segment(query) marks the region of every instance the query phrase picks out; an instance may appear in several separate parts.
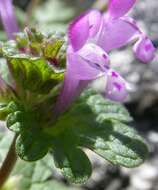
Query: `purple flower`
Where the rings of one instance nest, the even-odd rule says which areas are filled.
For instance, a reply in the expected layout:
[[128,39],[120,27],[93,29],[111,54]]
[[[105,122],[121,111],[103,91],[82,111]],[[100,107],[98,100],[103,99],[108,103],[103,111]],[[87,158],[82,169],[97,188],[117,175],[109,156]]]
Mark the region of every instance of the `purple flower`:
[[155,49],[151,42],[148,38],[139,28],[134,20],[128,16],[124,16],[135,3],[136,0],[110,0],[108,10],[105,14],[101,15],[100,12],[94,10],[82,15],[75,20],[71,25],[69,31],[69,41],[71,46],[73,47],[74,51],[79,50],[86,43],[91,40],[97,45],[104,49],[104,51],[109,52],[115,48],[119,48],[135,40],[138,40],[134,49],[135,54],[138,59],[146,63],[151,61],[154,57]]
[[13,39],[14,37],[13,33],[15,33],[19,31],[18,26],[17,24],[15,15],[14,10],[12,3],[12,0],[0,0],[0,14],[2,21],[4,27],[6,32],[9,39]]
[[101,94],[110,99],[116,101],[124,101],[127,96],[127,84],[125,80],[115,71],[110,68],[109,59],[108,53],[115,48],[119,48],[135,40],[138,40],[134,46],[134,53],[136,57],[140,60],[145,63],[152,61],[154,57],[155,49],[152,44],[152,43],[142,31],[138,27],[135,21],[131,17],[124,16],[134,4],[136,0],[110,0],[107,12],[102,15],[98,10],[93,10],[81,15],[72,22],[69,28],[68,34],[69,40],[69,45],[67,51],[67,66],[66,70],[64,83],[62,91],[55,107],[55,111],[59,113],[63,112],[82,91],[87,85],[91,81],[102,77],[104,82],[103,87],[101,90]]
[[102,22],[103,22],[100,32],[97,39],[97,44],[100,46],[107,52],[111,51],[112,49],[121,47],[135,40],[138,40],[135,45],[134,48],[134,53],[137,58],[141,61],[145,63],[147,63],[153,60],[155,52],[155,49],[152,43],[146,35],[140,30],[135,21],[135,20],[125,15],[134,4],[135,4],[136,0],[127,0],[129,1],[121,0],[110,0],[109,3],[109,7],[107,13],[102,17],[104,17]]

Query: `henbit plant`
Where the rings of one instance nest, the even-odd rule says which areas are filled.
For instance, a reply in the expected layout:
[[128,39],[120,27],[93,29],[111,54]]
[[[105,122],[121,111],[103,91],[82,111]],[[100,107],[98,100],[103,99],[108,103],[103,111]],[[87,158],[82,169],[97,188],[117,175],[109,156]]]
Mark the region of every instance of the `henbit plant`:
[[[110,0],[107,12],[103,14],[96,10],[89,11],[76,18],[70,25],[68,32],[68,46],[64,36],[44,34],[35,29],[25,28],[24,32],[17,33],[18,29],[15,18],[11,0],[0,1],[0,13],[7,36],[13,40],[1,43],[0,52],[1,56],[5,61],[2,66],[5,70],[5,74],[1,72],[0,85],[0,119],[6,122],[7,128],[15,133],[13,142],[7,156],[2,165],[0,172],[0,186],[2,187],[6,181],[16,161],[16,155],[26,161],[35,161],[41,159],[49,152],[53,156],[56,166],[68,180],[74,183],[83,183],[87,181],[92,172],[91,164],[87,156],[84,151],[84,148],[88,148],[113,164],[120,165],[126,167],[136,167],[143,163],[147,155],[147,147],[143,140],[134,129],[126,124],[132,120],[127,110],[119,103],[125,100],[127,96],[128,83],[115,71],[111,68],[109,54],[111,50],[121,47],[134,40],[138,40],[134,46],[134,53],[138,59],[145,63],[150,62],[154,58],[155,50],[152,43],[138,27],[132,18],[124,16],[134,4],[136,0]],[[99,93],[95,92],[91,87],[86,88],[94,80],[102,80]],[[84,88],[88,89],[83,92]],[[6,76],[9,76],[10,81]]]

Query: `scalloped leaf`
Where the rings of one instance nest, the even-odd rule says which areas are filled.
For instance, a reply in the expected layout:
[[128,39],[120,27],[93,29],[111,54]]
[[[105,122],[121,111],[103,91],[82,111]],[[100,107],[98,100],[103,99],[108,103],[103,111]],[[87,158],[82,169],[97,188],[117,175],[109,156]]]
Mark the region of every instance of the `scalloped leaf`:
[[[74,139],[80,139],[76,142],[76,146],[88,148],[95,152],[110,162],[114,164],[121,165],[127,167],[135,167],[143,163],[147,156],[148,150],[143,138],[139,136],[137,132],[132,128],[122,123],[122,120],[126,122],[131,120],[131,118],[126,110],[122,105],[104,100],[101,96],[97,95],[90,96],[85,96],[80,99],[77,104],[74,105],[70,111],[65,113],[56,124],[50,133],[60,138],[59,134],[64,133],[64,131],[70,130]],[[82,102],[86,100],[86,103]],[[70,144],[74,144],[73,142]]]
[[19,157],[24,160],[27,161],[34,161],[38,160],[42,158],[47,154],[50,147],[50,139],[49,135],[47,135],[41,132],[38,128],[33,128],[35,129],[31,129],[19,135],[16,141],[16,151]]
[[67,179],[73,183],[85,183],[88,179],[90,176],[92,172],[91,164],[88,158],[84,152],[81,149],[74,146],[75,144],[75,139],[70,138],[70,134],[67,135],[67,138],[65,138],[65,133],[64,136],[60,137],[62,138],[62,142],[59,137],[57,141],[57,138],[56,141],[53,145],[53,154],[56,166],[60,169],[62,173]]
[[[55,169],[55,167],[52,156],[49,154],[40,160],[35,162],[28,162],[18,159],[16,164],[4,187],[4,189],[13,190],[18,190],[16,189],[23,190],[51,190],[49,189],[58,190],[79,190],[79,188],[66,185],[59,181],[53,178],[53,174]],[[5,131],[0,133],[0,163],[4,160],[5,156],[6,155],[11,142],[12,137],[13,139],[13,134]]]
[[16,133],[22,133],[33,128],[37,128],[38,124],[39,123],[35,120],[39,120],[37,116],[37,113],[34,111],[27,109],[27,112],[23,106],[14,102],[10,102],[7,106],[8,114],[6,118],[6,125],[8,129]]

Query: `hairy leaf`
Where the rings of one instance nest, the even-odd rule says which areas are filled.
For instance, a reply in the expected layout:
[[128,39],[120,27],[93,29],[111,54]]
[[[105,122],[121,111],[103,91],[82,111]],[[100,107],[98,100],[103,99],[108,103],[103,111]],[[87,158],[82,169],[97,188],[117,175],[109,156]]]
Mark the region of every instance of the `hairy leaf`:
[[[11,68],[13,76],[19,86],[24,89],[29,90],[32,92],[41,93],[47,93],[56,85],[63,79],[63,73],[55,73],[55,71],[53,69],[44,59],[40,58],[32,58],[27,56],[19,55],[17,56],[15,56],[9,57],[9,64]],[[49,82],[49,86],[48,84]]]
[[74,183],[83,183],[87,181],[90,176],[92,171],[91,164],[88,158],[84,152],[79,148],[76,148],[75,145],[75,139],[71,139],[71,137],[69,133],[66,138],[66,135],[65,135],[60,138],[62,138],[62,142],[60,141],[54,143],[53,155],[55,160],[56,166],[61,169],[62,174],[70,181]]
[[41,132],[38,128],[33,128],[35,129],[31,129],[26,132],[23,133],[19,135],[17,140],[16,143],[16,151],[19,157],[24,160],[29,161],[35,161],[40,159],[44,157],[47,153],[49,149],[50,145],[50,137]]
[[[146,145],[144,141],[132,127],[128,126],[122,122],[126,122],[131,120],[131,118],[126,110],[122,105],[111,102],[104,100],[100,95],[95,95],[89,96],[89,95],[81,98],[76,105],[72,107],[71,111],[65,113],[56,124],[53,129],[49,131],[52,135],[59,136],[67,130],[71,131],[71,135],[74,139],[78,139],[75,146],[81,147],[85,147],[90,149],[98,154],[107,160],[114,164],[121,165],[127,167],[135,167],[143,163],[146,158],[148,150]],[[83,102],[85,99],[86,103]]]
[[[19,189],[20,190],[51,190],[49,189],[58,190],[79,190],[79,188],[75,187],[66,186],[61,182],[53,178],[53,176],[55,168],[54,162],[52,156],[49,154],[40,160],[35,162],[28,162],[18,159],[16,164],[7,182],[4,187],[5,190],[11,190],[9,189],[15,190]],[[7,131],[2,131],[1,129],[0,136],[0,162],[1,164],[6,155],[12,140],[13,136],[13,134]]]

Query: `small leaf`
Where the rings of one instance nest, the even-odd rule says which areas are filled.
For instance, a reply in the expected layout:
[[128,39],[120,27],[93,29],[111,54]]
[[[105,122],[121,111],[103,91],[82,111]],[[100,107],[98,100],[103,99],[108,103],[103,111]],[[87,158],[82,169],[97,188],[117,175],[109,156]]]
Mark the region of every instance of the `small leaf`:
[[26,27],[24,30],[26,35],[27,35],[28,38],[30,42],[39,43],[41,43],[43,41],[44,35],[39,31],[35,29],[37,28],[30,28]]
[[25,120],[24,116],[25,117],[23,112],[19,111],[15,111],[17,112],[10,113],[7,118],[7,126],[10,130],[15,132],[18,133],[22,130],[24,130],[26,125],[28,124],[25,124]]
[[[18,85],[23,89],[26,89],[31,91],[32,92],[39,93],[44,94],[42,93],[47,93],[56,85],[63,79],[64,73],[56,73],[51,66],[49,66],[47,62],[44,59],[40,58],[32,58],[28,56],[20,55],[16,55],[18,56],[12,56],[8,58],[9,60],[9,64],[11,68],[13,76]],[[45,86],[45,88],[43,91],[43,86]],[[49,82],[49,86],[48,84]]]
[[57,40],[44,42],[47,44],[45,44],[43,49],[43,53],[46,58],[51,58],[52,59],[56,57],[63,44],[63,41],[59,39],[55,39]]
[[3,120],[4,121],[9,113],[9,111],[6,104],[1,104],[0,107],[0,120]]
[[17,104],[15,102],[11,101],[12,102],[0,104],[0,120],[3,120],[7,121],[7,118],[9,114],[13,113],[13,112],[18,110],[19,108]]
[[28,41],[27,37],[25,33],[20,32],[15,35],[18,48],[23,48],[27,46],[28,45]]

